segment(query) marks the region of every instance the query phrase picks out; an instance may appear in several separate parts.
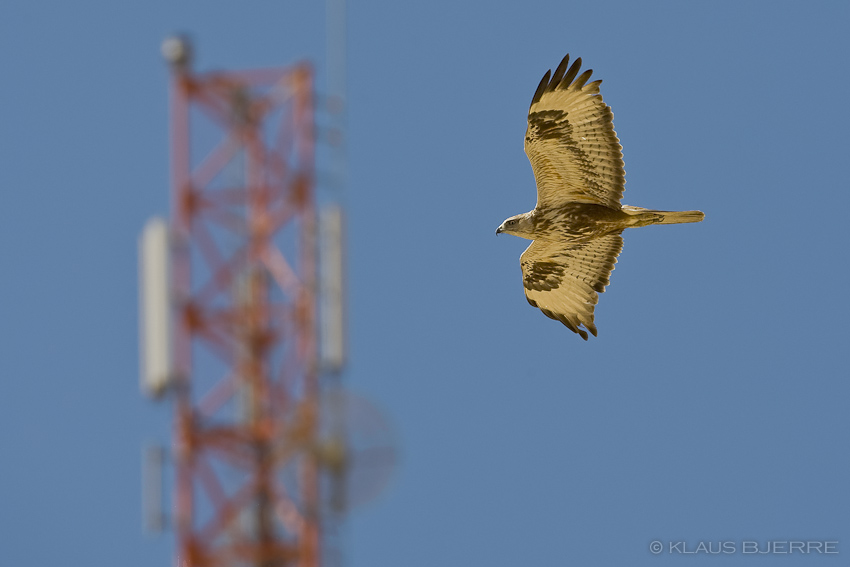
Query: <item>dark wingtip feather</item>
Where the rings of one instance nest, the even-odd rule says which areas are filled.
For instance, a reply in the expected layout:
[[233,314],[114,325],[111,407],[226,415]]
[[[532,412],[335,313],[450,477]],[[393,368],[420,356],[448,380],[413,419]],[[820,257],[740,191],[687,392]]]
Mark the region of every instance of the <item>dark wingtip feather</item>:
[[[562,60],[553,74],[550,69],[542,78],[536,90],[531,103],[533,105],[541,100],[543,94],[557,90],[570,88],[579,90],[583,88],[591,76],[593,71],[590,68],[580,75],[579,72],[581,68],[582,60],[580,57],[575,59],[568,69],[569,61],[569,53]],[[598,92],[598,86],[602,80],[597,80],[590,84],[591,90]]]
[[588,69],[577,78],[573,84],[573,88],[577,90],[581,89],[587,81],[591,76],[593,71],[592,69]]
[[585,91],[593,93],[600,93],[600,85],[602,82],[601,78],[585,85]]
[[548,70],[541,80],[533,97],[531,104],[532,105],[539,102],[549,83],[550,76],[551,74],[551,70]]
[[[581,336],[586,342],[588,339],[588,333],[577,325],[566,316],[562,314],[557,314],[550,310],[544,308],[540,308],[542,313],[549,318],[559,321],[572,331]],[[596,335],[596,328],[592,322],[588,328],[595,337]],[[537,303],[526,297],[530,304],[537,307]]]
[[556,69],[546,90],[550,92],[556,89],[560,84],[565,72],[566,72],[569,61],[569,54],[567,54],[562,60]]
[[579,56],[573,63],[569,70],[565,75],[558,86],[558,88],[563,89],[568,87],[573,80],[577,75],[582,63],[582,60]]

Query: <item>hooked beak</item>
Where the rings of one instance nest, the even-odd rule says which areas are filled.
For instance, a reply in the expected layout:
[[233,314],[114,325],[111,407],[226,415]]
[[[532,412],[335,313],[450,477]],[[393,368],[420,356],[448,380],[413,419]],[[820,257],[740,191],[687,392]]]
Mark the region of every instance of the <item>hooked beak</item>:
[[501,226],[496,229],[496,233],[497,235],[503,232],[503,227]]

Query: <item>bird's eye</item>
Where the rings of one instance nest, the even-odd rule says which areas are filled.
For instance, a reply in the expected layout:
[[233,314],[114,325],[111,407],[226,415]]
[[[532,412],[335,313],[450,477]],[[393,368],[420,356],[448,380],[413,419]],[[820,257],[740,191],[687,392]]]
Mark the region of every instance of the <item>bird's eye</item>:
[[507,224],[509,225],[513,225],[516,224],[517,221],[515,220],[509,220]]

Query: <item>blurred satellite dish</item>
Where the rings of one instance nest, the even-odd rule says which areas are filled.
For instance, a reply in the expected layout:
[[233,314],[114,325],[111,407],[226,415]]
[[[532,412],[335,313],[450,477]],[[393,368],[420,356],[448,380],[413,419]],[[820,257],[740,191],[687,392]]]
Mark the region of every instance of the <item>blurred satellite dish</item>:
[[382,412],[367,400],[341,388],[336,388],[323,394],[320,400],[319,431],[313,449],[322,470],[321,489],[325,506],[336,512],[344,512],[374,499],[385,488],[392,474],[396,460],[396,447],[392,430]]

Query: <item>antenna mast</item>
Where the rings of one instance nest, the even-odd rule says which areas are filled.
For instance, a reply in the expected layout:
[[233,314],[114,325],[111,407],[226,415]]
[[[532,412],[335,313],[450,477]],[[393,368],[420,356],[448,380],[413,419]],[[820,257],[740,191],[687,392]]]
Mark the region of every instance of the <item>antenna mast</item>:
[[[176,408],[174,442],[176,465],[175,527],[178,541],[178,566],[318,567],[323,525],[319,502],[319,463],[314,444],[317,434],[320,391],[317,344],[317,219],[314,189],[314,121],[312,69],[304,63],[292,67],[231,72],[194,73],[190,42],[178,37],[164,41],[163,52],[171,67],[172,215],[169,228],[173,329],[172,370],[167,390],[174,398]],[[201,142],[217,131],[219,142],[206,151]],[[204,137],[191,135],[202,126]]]

